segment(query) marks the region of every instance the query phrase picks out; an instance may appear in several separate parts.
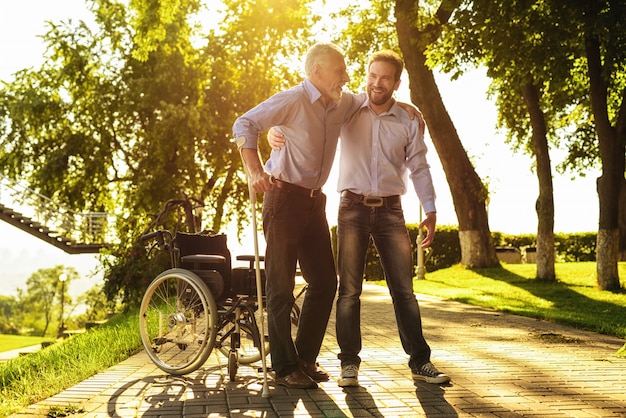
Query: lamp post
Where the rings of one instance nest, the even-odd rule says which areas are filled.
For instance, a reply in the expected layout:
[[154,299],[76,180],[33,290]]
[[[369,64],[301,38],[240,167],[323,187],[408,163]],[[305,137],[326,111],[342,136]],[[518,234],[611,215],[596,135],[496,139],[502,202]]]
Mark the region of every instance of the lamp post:
[[[422,228],[418,228],[418,235],[416,240],[417,252],[417,279],[421,280],[425,279],[425,274],[426,270],[425,267],[424,250],[421,246],[424,237]],[[419,221],[420,225],[422,221],[422,208],[420,204]]]
[[59,281],[61,282],[61,303],[60,324],[58,334],[58,338],[63,337],[63,335],[65,330],[64,319],[64,299],[65,287],[65,283],[67,279],[67,275],[65,273],[61,273],[59,277]]

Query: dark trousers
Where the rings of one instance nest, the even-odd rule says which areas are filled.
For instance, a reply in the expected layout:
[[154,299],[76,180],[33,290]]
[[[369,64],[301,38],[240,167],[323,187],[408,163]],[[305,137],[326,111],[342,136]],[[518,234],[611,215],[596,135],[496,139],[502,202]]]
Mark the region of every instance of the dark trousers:
[[[298,366],[298,359],[314,364],[319,353],[325,333],[337,288],[337,278],[325,209],[326,197],[323,193],[315,197],[310,197],[276,188],[264,194],[263,213],[263,227],[266,241],[265,268],[267,280],[266,294],[267,298],[268,327],[272,367],[278,376],[284,376],[294,371]],[[300,320],[294,342],[292,334],[290,313],[294,302],[295,274],[298,261],[303,277],[308,285],[302,305]]]
[[429,361],[431,350],[423,336],[420,310],[413,291],[413,266],[411,245],[404,218],[402,208],[399,202],[391,207],[368,207],[342,197],[340,204],[337,233],[338,237],[339,294],[337,302],[336,321],[337,338],[340,349],[339,358],[342,366],[353,364],[359,365],[361,360],[359,356],[362,346],[360,323],[360,299],[366,255],[371,236],[378,251],[393,304],[400,338],[403,348],[409,356],[409,367],[414,370]]

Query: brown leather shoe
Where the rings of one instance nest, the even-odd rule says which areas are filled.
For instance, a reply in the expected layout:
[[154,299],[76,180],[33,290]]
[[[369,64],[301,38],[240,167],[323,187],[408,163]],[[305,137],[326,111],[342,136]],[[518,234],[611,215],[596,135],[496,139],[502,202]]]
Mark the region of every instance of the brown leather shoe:
[[325,372],[319,368],[317,363],[314,364],[305,362],[301,360],[299,362],[301,370],[315,382],[324,382],[329,380],[330,376]]
[[299,369],[296,369],[295,371],[285,376],[280,377],[276,376],[275,379],[275,383],[279,385],[284,386],[291,388],[306,389],[312,389],[318,387],[317,383]]

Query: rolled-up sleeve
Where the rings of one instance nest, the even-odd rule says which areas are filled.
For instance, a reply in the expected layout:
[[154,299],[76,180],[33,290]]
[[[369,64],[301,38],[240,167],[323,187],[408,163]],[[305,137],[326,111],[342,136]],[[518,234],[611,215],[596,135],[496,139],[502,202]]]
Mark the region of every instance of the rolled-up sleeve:
[[285,123],[289,110],[296,94],[292,89],[284,92],[278,93],[250,110],[236,120],[233,126],[234,139],[245,138],[244,148],[257,149],[260,135],[271,127],[281,125]]

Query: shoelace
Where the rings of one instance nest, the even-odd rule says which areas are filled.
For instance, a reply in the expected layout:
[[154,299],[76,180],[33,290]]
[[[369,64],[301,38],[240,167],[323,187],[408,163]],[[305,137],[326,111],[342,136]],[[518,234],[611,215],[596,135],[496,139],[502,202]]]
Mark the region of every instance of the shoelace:
[[344,377],[354,377],[357,375],[358,371],[358,367],[355,365],[347,365],[342,371],[343,378]]
[[426,375],[433,377],[438,375],[441,373],[431,364],[433,363],[425,363],[421,368],[421,372]]

